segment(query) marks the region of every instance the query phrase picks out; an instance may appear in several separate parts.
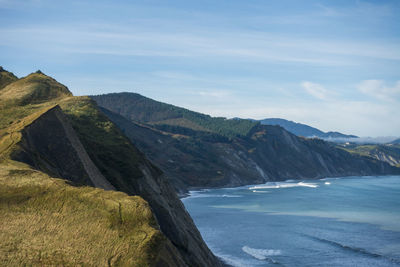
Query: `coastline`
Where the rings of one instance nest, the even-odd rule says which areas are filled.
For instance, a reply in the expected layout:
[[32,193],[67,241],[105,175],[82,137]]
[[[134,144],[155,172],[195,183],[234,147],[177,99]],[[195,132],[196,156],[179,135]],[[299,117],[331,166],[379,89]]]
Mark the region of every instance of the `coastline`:
[[191,197],[193,192],[203,192],[207,190],[222,189],[239,189],[243,187],[254,187],[262,185],[269,183],[281,183],[298,182],[302,182],[321,181],[333,179],[345,179],[353,177],[360,177],[364,178],[373,177],[399,176],[400,178],[400,175],[390,174],[386,174],[388,175],[367,175],[359,176],[355,175],[341,176],[323,177],[319,178],[299,179],[291,179],[272,181],[267,181],[263,183],[247,184],[236,186],[232,186],[226,185],[228,186],[212,187],[191,187],[187,189],[187,192],[183,193],[177,193],[180,200]]

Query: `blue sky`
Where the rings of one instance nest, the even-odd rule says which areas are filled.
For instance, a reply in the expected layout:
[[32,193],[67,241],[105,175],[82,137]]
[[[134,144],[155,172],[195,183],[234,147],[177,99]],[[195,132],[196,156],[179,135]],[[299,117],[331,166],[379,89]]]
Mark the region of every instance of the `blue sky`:
[[256,1],[250,0],[192,1],[112,1],[0,0],[0,65],[21,77],[39,69],[68,86],[75,95],[98,94],[123,91],[136,92],[155,99],[216,116],[251,118],[259,119],[273,117],[284,118],[308,124],[326,131],[332,130],[364,136],[400,136],[400,1],[311,1]]

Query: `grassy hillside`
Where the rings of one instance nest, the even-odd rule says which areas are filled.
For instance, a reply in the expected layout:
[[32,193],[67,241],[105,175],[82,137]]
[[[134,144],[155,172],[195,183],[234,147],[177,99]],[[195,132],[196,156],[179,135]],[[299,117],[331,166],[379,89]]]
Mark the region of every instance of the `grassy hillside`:
[[0,66],[0,90],[9,84],[17,80],[18,78],[12,73],[5,70]]
[[129,196],[121,192],[107,191],[90,187],[74,187],[59,179],[52,178],[23,164],[14,162],[0,164],[0,265],[5,266],[116,266],[148,266],[157,261],[158,253],[162,254],[168,242],[158,229],[151,210],[146,201],[137,196]]
[[117,94],[112,94],[93,96],[92,97],[99,105],[134,121],[143,123],[152,124],[156,126],[163,125],[177,126],[192,129],[198,131],[207,131],[219,134],[227,137],[242,136],[246,136],[254,126],[259,123],[250,120],[234,119],[228,119],[220,117],[215,117],[195,112],[182,108],[156,101],[134,93],[119,93]]

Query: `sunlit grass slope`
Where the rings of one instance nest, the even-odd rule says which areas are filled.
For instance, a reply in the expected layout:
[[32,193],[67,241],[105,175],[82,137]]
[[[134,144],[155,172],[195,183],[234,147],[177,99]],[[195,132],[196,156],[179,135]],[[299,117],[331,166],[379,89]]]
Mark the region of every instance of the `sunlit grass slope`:
[[52,101],[63,98],[68,96],[72,96],[72,94],[67,87],[59,83],[54,79],[38,71],[16,81],[9,84],[0,91],[0,106],[15,105],[28,105],[37,104],[45,102],[52,100]]
[[41,172],[34,170],[22,163],[0,163],[0,265],[5,266],[44,265],[63,266],[116,266],[148,266],[155,262],[159,250],[165,245],[166,239],[157,228],[151,211],[147,203],[142,198],[135,196],[129,196],[121,192],[107,191],[90,187],[72,187],[62,180],[52,178]]

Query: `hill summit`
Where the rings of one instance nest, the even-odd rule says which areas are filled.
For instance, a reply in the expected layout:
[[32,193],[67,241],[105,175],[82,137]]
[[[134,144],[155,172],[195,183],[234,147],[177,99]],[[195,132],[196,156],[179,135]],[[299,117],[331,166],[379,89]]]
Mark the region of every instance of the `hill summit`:
[[4,81],[11,81],[9,82],[3,82],[8,84],[2,88],[0,92],[0,100],[3,105],[16,105],[37,104],[49,101],[53,101],[72,96],[72,94],[67,87],[39,71],[38,72],[30,74],[24,78],[18,79],[8,72],[0,77],[4,77]]

